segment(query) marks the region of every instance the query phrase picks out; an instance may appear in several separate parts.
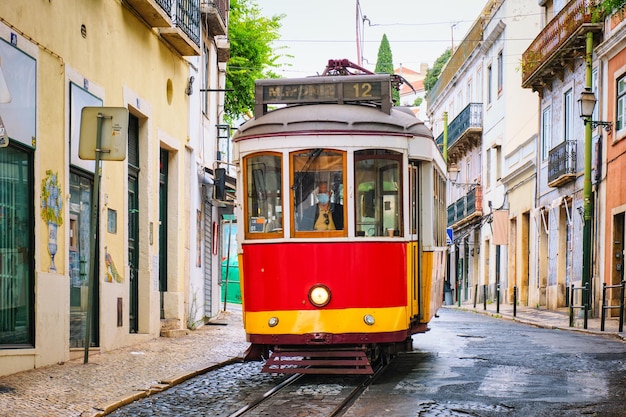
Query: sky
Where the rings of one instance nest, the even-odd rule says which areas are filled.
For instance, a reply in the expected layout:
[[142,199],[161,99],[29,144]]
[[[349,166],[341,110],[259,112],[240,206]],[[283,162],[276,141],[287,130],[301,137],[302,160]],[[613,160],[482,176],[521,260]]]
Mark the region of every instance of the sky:
[[[461,41],[486,4],[486,0],[279,0],[254,0],[261,10],[261,14],[268,17],[284,14],[280,31],[280,40],[274,44],[279,53],[294,55],[281,61],[292,65],[274,72],[283,77],[304,77],[323,72],[329,59],[347,59],[358,64],[357,32],[360,39],[363,68],[374,70],[382,37],[385,33],[389,41],[395,68],[401,66],[418,71],[422,62],[432,67],[436,59],[449,47]],[[357,30],[357,4],[360,9],[360,30]]]

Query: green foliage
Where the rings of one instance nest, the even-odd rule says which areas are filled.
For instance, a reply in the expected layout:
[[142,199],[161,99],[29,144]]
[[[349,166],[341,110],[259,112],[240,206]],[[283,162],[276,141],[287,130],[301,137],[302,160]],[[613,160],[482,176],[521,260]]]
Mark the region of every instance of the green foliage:
[[430,91],[437,81],[440,74],[443,68],[450,58],[452,54],[451,48],[447,48],[441,56],[437,58],[432,68],[429,68],[426,74],[424,81],[424,87],[427,92]]
[[277,61],[279,57],[272,46],[272,42],[279,39],[280,21],[285,15],[278,15],[270,18],[261,16],[259,7],[254,0],[230,0],[229,23],[230,56],[226,72],[226,88],[234,91],[227,91],[225,95],[225,117],[227,121],[232,121],[250,113],[254,107],[254,83],[256,79],[279,78],[271,69],[278,67]]
[[605,15],[611,14],[619,11],[623,14],[624,13],[623,9],[626,4],[626,0],[604,0],[599,4],[599,8],[603,11]]
[[[384,34],[381,41],[378,52],[377,60],[374,72],[378,74],[387,74],[394,75],[394,70],[393,59],[391,50],[389,42],[386,34]],[[392,96],[394,103],[398,104],[400,102],[399,91],[393,89]]]
[[413,105],[414,107],[418,107],[422,104],[423,100],[423,97],[417,97],[414,101]]

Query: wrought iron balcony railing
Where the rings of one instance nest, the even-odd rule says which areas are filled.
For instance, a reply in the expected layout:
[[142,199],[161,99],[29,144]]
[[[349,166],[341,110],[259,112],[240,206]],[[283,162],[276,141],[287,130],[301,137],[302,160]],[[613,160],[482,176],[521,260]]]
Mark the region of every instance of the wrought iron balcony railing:
[[482,187],[479,184],[471,189],[468,193],[460,198],[447,207],[448,221],[448,226],[456,225],[467,222],[476,217],[482,216]]
[[590,31],[598,32],[602,30],[602,22],[594,23],[594,15],[600,0],[571,0],[543,29],[522,55],[522,87],[527,88],[532,87],[537,92],[545,82],[544,78],[551,79],[557,74],[563,71],[563,62],[571,62],[570,58],[579,53],[576,48],[585,46],[584,34]]
[[[456,144],[461,142],[472,141],[481,137],[482,133],[483,118],[482,103],[470,103],[459,113],[449,125],[448,130],[448,152],[453,151]],[[437,137],[436,142],[441,149],[443,149],[443,133]]]
[[552,187],[556,187],[573,180],[576,178],[576,161],[577,157],[576,140],[566,140],[559,144],[549,151],[548,174],[548,185]]
[[136,12],[151,28],[158,28],[159,34],[183,56],[200,55],[200,0],[125,0],[125,4]]
[[227,35],[228,22],[229,0],[201,0],[200,6],[202,15],[206,17],[207,29],[212,36]]

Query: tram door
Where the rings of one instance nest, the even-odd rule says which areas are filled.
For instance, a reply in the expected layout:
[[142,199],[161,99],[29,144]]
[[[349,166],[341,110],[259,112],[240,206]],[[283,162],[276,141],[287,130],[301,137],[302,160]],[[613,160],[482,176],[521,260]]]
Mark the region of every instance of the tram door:
[[408,178],[409,182],[410,204],[409,223],[411,240],[410,238],[408,255],[410,256],[410,263],[411,267],[409,271],[410,293],[410,317],[420,314],[421,296],[419,291],[420,277],[420,252],[419,248],[421,244],[419,235],[421,227],[419,223],[420,216],[419,215],[420,211],[419,190],[420,179],[419,162],[411,161],[409,167],[409,173]]

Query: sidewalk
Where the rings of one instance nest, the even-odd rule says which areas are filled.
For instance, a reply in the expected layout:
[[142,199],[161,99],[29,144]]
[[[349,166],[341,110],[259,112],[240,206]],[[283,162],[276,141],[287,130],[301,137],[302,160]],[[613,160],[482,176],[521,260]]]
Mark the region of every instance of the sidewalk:
[[[0,417],[89,417],[102,416],[121,405],[162,390],[203,372],[215,365],[233,358],[240,358],[247,347],[240,311],[225,311],[214,322],[179,338],[158,338],[145,343],[100,354],[90,354],[88,365],[83,363],[83,358],[56,365],[27,371],[0,378]],[[614,319],[607,320],[605,333],[600,331],[600,318],[588,319],[588,329],[584,331],[582,318],[576,318],[575,327],[569,327],[569,318],[567,310],[555,311],[525,307],[518,307],[514,318],[512,305],[501,305],[498,313],[496,304],[488,304],[486,311],[483,305],[468,304],[459,306],[444,306],[445,309],[459,309],[518,321],[522,323],[548,328],[583,332],[626,340],[626,333],[618,333],[618,321]]]
[[[558,310],[551,310],[521,306],[518,306],[514,312],[513,305],[507,304],[500,304],[498,312],[498,306],[494,303],[488,303],[485,310],[485,304],[477,304],[475,308],[472,302],[467,304],[445,306],[442,308],[464,310],[512,320],[522,323],[550,329],[556,329],[581,332],[591,334],[617,338],[626,342],[626,332],[619,333],[619,322],[618,318],[606,318],[605,322],[604,331],[601,331],[601,319],[588,317],[586,330],[584,327],[584,318],[580,309],[574,309],[574,320],[573,327],[570,327],[569,309],[565,308]],[[626,331],[626,322],[622,328]]]
[[242,324],[241,311],[225,311],[211,324],[204,326],[180,338],[157,338],[145,343],[100,354],[90,352],[88,364],[83,364],[83,358],[55,365],[18,373],[0,378],[0,417],[88,417],[104,415],[118,406],[169,387],[209,369],[217,364],[236,357],[241,357],[248,346]]

